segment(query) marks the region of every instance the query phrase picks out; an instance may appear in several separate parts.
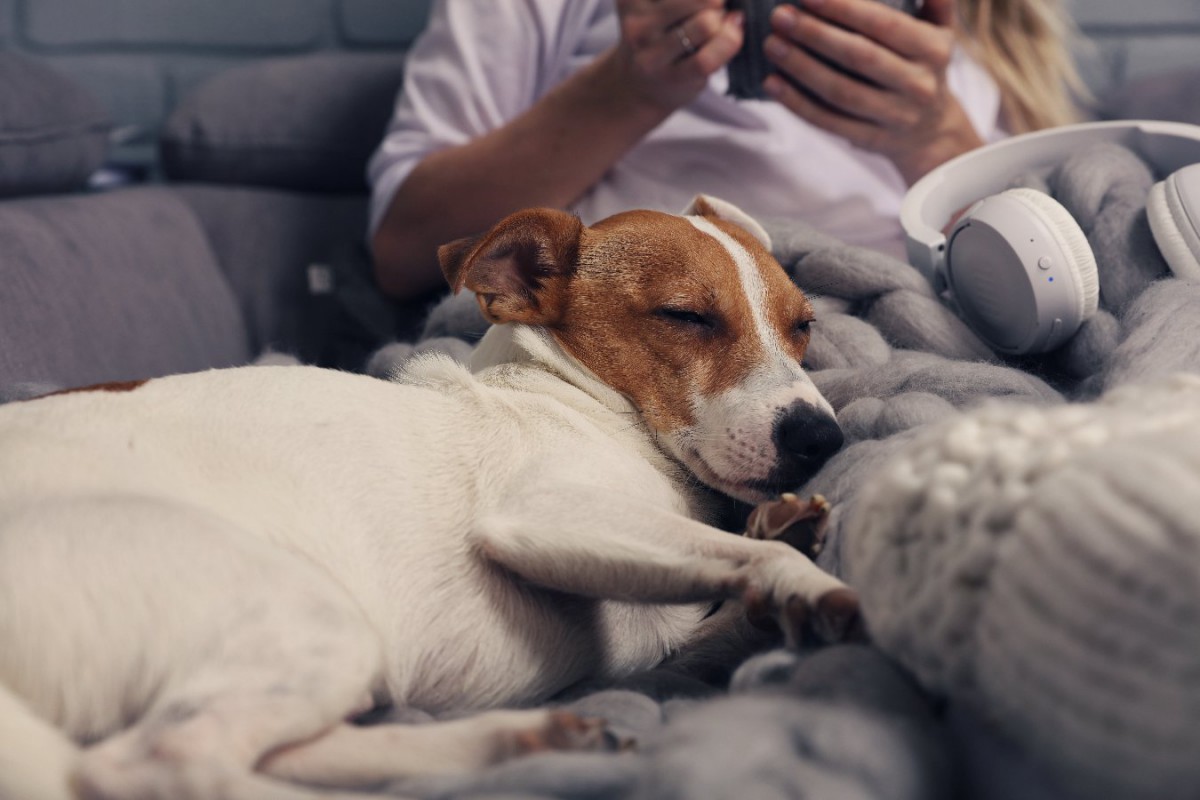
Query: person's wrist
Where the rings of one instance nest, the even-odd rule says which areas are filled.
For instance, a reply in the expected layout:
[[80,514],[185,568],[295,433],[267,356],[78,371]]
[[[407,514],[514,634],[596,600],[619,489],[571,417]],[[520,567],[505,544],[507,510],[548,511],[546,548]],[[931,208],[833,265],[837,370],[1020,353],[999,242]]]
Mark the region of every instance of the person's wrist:
[[660,122],[686,104],[687,100],[656,85],[653,80],[639,71],[634,62],[634,56],[624,45],[618,44],[608,50],[595,60],[591,66],[592,77],[601,96],[619,110],[643,119]]
[[893,156],[892,160],[909,187],[926,174],[950,160],[980,147],[985,143],[964,115],[961,121],[940,131],[923,146],[906,151]]

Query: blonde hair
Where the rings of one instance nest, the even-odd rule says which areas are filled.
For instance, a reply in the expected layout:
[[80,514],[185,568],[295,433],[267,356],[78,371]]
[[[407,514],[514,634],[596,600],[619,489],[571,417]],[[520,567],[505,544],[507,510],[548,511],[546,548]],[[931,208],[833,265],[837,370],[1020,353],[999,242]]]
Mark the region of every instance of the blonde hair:
[[957,0],[958,22],[967,48],[990,73],[1001,91],[1004,123],[1013,134],[1079,121],[1081,103],[1091,99],[1070,56],[1070,45],[1078,33],[1059,0]]

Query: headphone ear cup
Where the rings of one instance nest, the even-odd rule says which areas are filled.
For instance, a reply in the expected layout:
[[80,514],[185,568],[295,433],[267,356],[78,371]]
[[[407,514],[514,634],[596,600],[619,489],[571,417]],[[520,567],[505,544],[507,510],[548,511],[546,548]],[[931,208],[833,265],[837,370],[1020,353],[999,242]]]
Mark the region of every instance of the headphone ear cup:
[[[1177,171],[1152,187],[1147,199],[1147,216],[1155,242],[1171,270],[1177,277],[1192,280],[1200,280],[1200,233],[1190,211],[1196,214],[1195,219],[1200,220],[1200,163]],[[1188,208],[1195,203],[1197,208]]]
[[1066,266],[1077,290],[1079,299],[1079,321],[1083,321],[1097,312],[1099,301],[1099,277],[1094,255],[1083,231],[1065,207],[1043,192],[1026,188],[1015,188],[1002,193],[1014,197],[1040,216],[1054,235],[1059,248],[1065,257]]
[[1062,206],[1044,193],[1029,189],[1011,189],[979,201],[957,220],[946,241],[945,273],[950,291],[964,320],[994,349],[1011,354],[1046,352],[1062,345],[1099,306],[1099,283],[1095,259],[1082,229]]

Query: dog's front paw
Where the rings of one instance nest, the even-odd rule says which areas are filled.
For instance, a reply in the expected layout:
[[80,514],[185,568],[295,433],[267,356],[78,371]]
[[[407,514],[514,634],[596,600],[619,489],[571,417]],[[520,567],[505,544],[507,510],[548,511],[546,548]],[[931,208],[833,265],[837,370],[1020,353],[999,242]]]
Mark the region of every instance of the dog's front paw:
[[563,710],[529,712],[538,716],[527,726],[510,731],[503,755],[508,758],[536,753],[554,751],[577,751],[610,752],[631,749],[633,745],[632,741],[619,739],[608,730],[605,720],[593,717],[585,717]]
[[745,535],[753,539],[782,541],[810,558],[816,558],[822,547],[831,509],[830,503],[820,494],[816,494],[806,501],[800,500],[795,494],[785,493],[778,499],[762,502],[752,510],[747,520]]
[[750,566],[736,585],[740,590],[742,603],[751,622],[760,627],[773,622],[781,628],[789,646],[797,647],[808,641],[835,642],[866,639],[866,633],[860,614],[857,593],[835,577],[821,570],[806,557],[772,542],[773,553]]

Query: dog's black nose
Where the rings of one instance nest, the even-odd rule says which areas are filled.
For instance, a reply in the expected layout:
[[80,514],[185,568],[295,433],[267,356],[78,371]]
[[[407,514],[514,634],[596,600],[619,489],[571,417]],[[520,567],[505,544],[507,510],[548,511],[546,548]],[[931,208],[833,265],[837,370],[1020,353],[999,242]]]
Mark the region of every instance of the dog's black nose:
[[830,414],[805,404],[791,407],[778,419],[775,429],[775,437],[781,457],[791,471],[810,475],[818,469],[835,453],[841,448],[844,440],[842,431]]

